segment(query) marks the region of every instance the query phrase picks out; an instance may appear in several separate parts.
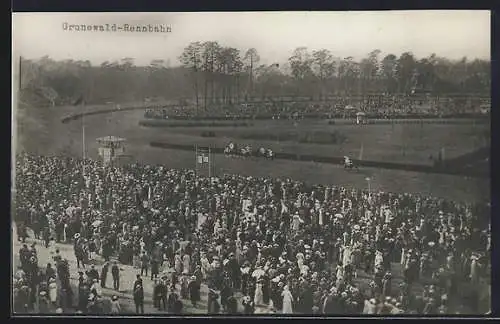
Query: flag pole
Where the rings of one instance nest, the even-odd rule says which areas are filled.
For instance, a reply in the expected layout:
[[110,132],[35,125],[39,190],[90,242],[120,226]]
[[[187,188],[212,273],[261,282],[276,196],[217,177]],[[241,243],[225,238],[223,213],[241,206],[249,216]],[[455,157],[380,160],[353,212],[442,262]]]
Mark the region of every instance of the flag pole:
[[[86,152],[86,148],[85,129],[85,110],[82,114],[82,148],[83,166],[82,164],[83,172],[83,176],[85,176],[85,166]],[[82,103],[81,101],[82,106],[85,106],[85,103],[82,98]]]
[[86,116],[82,115],[82,147],[83,145],[82,155],[84,160],[86,158],[86,154],[85,145],[86,147],[85,138],[85,117]]
[[198,152],[197,145],[195,145],[195,184],[196,186],[198,171]]
[[22,90],[22,56],[19,56],[19,91]]
[[208,148],[208,161],[209,175],[210,183],[212,183],[211,170],[212,165],[211,164],[211,154],[210,145]]
[[[216,170],[215,161],[215,157],[213,161],[212,160],[213,175],[215,178],[216,176]],[[214,157],[214,153],[212,151],[212,157]],[[216,147],[214,144],[214,148],[216,151]]]

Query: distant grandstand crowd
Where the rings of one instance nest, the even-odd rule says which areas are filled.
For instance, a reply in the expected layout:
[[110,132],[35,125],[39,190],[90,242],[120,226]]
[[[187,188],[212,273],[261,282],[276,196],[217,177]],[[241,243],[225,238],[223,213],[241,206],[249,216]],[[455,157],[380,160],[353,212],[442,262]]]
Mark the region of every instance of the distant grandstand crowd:
[[401,96],[378,95],[362,98],[340,97],[321,101],[305,100],[282,100],[270,99],[257,102],[251,102],[232,104],[201,104],[197,106],[193,104],[188,104],[173,106],[152,105],[146,110],[145,118],[164,119],[173,118],[214,117],[212,118],[244,117],[253,118],[257,117],[276,118],[344,118],[353,117],[357,113],[362,112],[373,118],[435,117],[459,117],[485,115],[489,113],[490,101],[484,98],[467,97],[445,98],[422,96]]

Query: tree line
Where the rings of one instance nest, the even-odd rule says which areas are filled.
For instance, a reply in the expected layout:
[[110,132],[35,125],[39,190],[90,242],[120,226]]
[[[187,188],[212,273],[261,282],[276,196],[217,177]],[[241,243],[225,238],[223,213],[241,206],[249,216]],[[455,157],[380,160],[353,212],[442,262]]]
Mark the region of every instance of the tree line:
[[375,49],[359,61],[351,57],[336,58],[329,49],[312,50],[305,47],[298,47],[293,51],[285,64],[263,64],[256,48],[243,50],[226,46],[216,41],[204,42],[193,42],[187,45],[178,59],[182,65],[170,67],[170,60],[156,59],[146,66],[136,66],[134,58],[127,57],[113,62],[106,61],[96,66],[87,61],[64,60],[56,61],[47,56],[35,60],[21,59],[20,65],[21,75],[20,85],[22,98],[39,104],[56,105],[70,104],[82,97],[87,103],[130,102],[149,100],[165,100],[187,98],[201,110],[214,103],[230,104],[255,98],[293,96],[304,96],[319,99],[329,96],[365,96],[373,94],[396,94],[405,95],[422,92],[437,96],[446,96],[452,94],[464,94],[474,96],[489,96],[491,84],[490,61],[478,59],[470,60],[465,57],[459,60],[452,60],[433,54],[427,57],[418,58],[410,52],[402,53],[399,57],[391,53],[383,55],[381,50]]

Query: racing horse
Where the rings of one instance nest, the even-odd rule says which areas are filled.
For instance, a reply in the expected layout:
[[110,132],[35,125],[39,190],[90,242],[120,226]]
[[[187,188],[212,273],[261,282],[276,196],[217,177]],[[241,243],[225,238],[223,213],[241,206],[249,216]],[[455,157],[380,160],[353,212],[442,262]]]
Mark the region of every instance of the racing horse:
[[237,145],[232,142],[231,142],[225,147],[224,151],[224,155],[227,157],[232,157],[237,155],[238,153]]
[[267,159],[273,160],[274,158],[274,153],[271,149],[267,149],[263,147],[260,147],[258,151],[256,152],[256,156],[259,157],[263,157]]
[[250,145],[246,145],[245,147],[240,149],[240,155],[245,158],[247,158],[252,156],[252,147]]
[[344,164],[344,169],[352,170],[353,169],[358,169],[358,166],[354,164],[352,160],[349,158],[350,157],[344,156],[344,161],[343,166]]

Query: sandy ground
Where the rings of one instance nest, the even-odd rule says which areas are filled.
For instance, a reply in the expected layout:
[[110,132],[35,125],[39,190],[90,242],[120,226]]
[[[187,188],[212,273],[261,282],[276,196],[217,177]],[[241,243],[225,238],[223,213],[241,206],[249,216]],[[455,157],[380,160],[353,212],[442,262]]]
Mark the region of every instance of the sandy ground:
[[[118,296],[121,302],[122,310],[124,314],[135,314],[135,308],[132,295],[133,282],[136,280],[136,275],[140,274],[140,270],[128,265],[121,265],[120,291],[118,292],[110,288],[103,289],[103,297],[110,298],[114,295]],[[71,277],[71,282],[75,296],[73,304],[78,305],[78,272],[84,269],[77,267],[72,245],[66,244],[55,244],[60,251],[61,255],[69,261]],[[196,307],[192,307],[190,300],[183,300],[184,307],[183,311],[187,314],[206,314],[207,310],[207,303],[208,289],[206,285],[202,284],[201,293],[201,300]],[[160,313],[165,313],[154,308],[152,299],[153,283],[148,276],[143,276],[145,295],[145,313],[151,314]],[[37,240],[36,248],[38,253],[40,267],[45,267],[47,263],[52,262],[52,256],[49,250],[43,246],[42,242]],[[15,225],[12,229],[13,237],[13,262],[15,269],[19,263],[19,256],[18,252],[22,245],[17,239]],[[100,266],[104,261],[98,256],[95,262],[97,271],[100,271]],[[112,287],[112,280],[110,272],[107,279],[107,287]],[[26,242],[30,244],[36,241],[30,237]],[[176,292],[181,291],[179,285]]]

